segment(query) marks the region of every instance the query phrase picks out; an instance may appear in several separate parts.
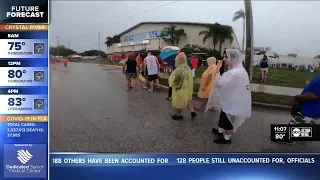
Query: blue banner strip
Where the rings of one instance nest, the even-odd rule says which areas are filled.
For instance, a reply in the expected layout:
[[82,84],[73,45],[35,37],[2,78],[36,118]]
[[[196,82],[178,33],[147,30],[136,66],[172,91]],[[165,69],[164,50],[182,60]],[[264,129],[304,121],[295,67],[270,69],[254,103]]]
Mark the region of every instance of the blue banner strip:
[[320,173],[318,169],[320,162],[320,154],[106,154],[63,153],[59,154],[50,154],[50,174],[51,180],[66,179],[109,179],[177,179],[242,179],[301,179],[305,177],[312,178],[319,177]]

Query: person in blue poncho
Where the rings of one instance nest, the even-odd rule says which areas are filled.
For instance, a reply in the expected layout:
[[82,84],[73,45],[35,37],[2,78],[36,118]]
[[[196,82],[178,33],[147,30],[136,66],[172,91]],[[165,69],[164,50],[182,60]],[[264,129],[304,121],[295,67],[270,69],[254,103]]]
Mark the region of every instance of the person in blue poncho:
[[294,117],[291,119],[291,123],[309,123],[313,120],[315,120],[320,119],[320,76],[318,76],[309,82],[306,82],[306,86],[303,91],[300,95],[295,96],[295,103],[292,108],[291,113],[291,115]]

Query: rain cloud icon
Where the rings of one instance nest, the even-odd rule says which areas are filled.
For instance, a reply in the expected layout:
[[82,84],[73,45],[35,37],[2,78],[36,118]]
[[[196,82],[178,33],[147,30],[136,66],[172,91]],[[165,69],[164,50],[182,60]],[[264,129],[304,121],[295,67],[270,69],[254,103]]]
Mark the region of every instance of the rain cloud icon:
[[45,44],[43,43],[34,43],[34,54],[44,54],[44,48]]
[[37,70],[33,72],[33,78],[35,82],[43,82],[44,81],[45,71],[43,70]]
[[44,99],[34,99],[34,109],[44,109]]

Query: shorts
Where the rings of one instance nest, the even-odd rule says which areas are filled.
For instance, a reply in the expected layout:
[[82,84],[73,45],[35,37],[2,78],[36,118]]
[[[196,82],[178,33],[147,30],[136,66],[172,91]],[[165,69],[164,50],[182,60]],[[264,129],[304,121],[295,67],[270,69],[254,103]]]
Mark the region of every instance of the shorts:
[[130,78],[136,79],[137,77],[137,73],[125,73],[127,79],[132,79]]
[[158,79],[158,75],[156,74],[154,75],[148,75],[148,81],[150,82],[154,80]]
[[229,119],[228,120],[227,114],[223,111],[221,110],[220,116],[219,118],[218,127],[219,127],[225,130],[233,130],[233,126]]
[[261,68],[261,73],[265,73],[264,72],[268,73],[268,68]]
[[195,73],[196,69],[192,69],[192,76],[195,77]]

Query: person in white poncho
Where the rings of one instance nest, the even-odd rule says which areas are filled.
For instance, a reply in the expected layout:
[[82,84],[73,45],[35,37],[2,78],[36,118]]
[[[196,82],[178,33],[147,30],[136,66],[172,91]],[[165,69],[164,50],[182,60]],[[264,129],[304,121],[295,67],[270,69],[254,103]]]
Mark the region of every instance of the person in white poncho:
[[221,71],[217,70],[217,74],[216,74],[214,82],[212,88],[210,92],[210,97],[209,95],[208,101],[207,103],[205,112],[207,112],[209,110],[218,111],[220,107],[220,105],[219,98],[217,94],[217,90],[216,85],[217,87],[217,82],[219,81],[220,77],[221,77],[220,72]]
[[[231,143],[231,137],[232,133],[236,131],[239,126],[245,122],[245,120],[251,117],[251,96],[250,83],[248,75],[242,64],[242,56],[239,50],[235,49],[230,49],[226,51],[227,55],[227,61],[229,70],[222,75],[215,83],[216,90],[219,97],[219,101],[221,106],[221,113],[219,119],[218,128],[213,128],[212,131],[214,134],[218,135],[218,138],[214,140],[215,143],[220,144],[227,144]],[[222,67],[222,61],[218,61],[218,69]]]

